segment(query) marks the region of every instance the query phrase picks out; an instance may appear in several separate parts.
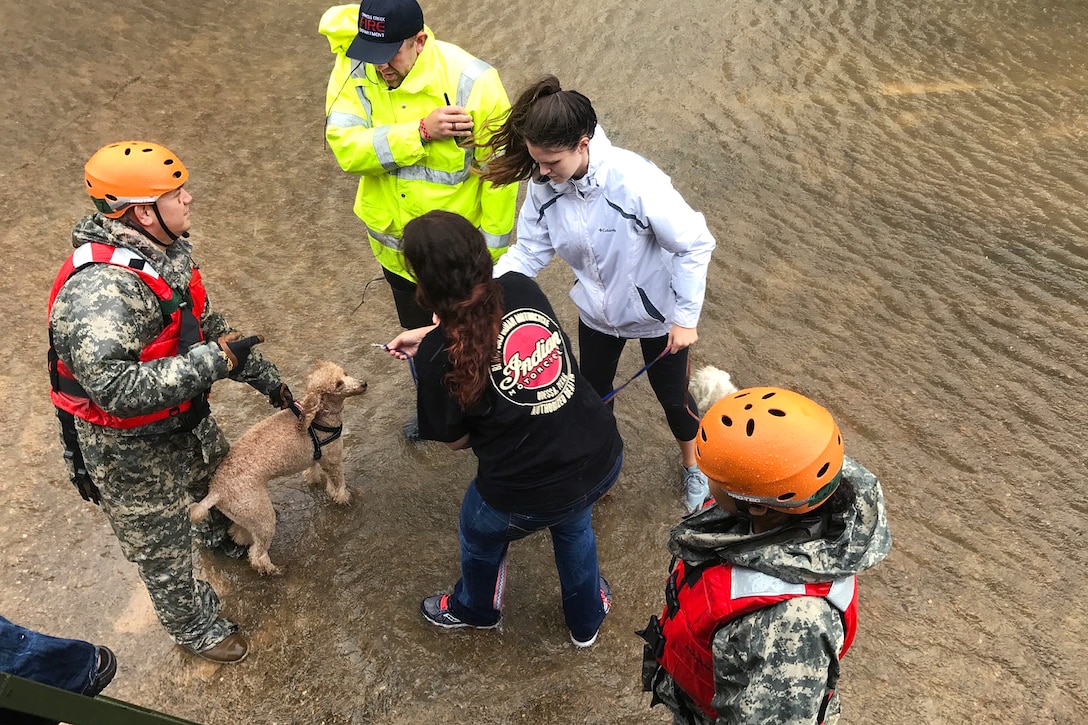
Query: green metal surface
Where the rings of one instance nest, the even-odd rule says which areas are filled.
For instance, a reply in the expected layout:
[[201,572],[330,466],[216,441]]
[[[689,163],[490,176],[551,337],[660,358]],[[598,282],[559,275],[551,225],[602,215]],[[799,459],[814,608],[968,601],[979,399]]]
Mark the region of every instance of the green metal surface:
[[[94,699],[5,673],[0,673],[0,708],[51,719],[75,725],[200,725],[193,722],[100,695]],[[0,712],[0,721],[4,716]]]

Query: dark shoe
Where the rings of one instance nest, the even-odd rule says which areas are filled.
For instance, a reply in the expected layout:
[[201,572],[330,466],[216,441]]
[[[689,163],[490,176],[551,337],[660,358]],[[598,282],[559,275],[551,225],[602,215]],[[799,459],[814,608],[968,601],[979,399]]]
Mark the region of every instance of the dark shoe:
[[114,653],[108,648],[104,646],[96,646],[97,658],[97,665],[96,672],[88,688],[83,694],[89,697],[94,697],[101,693],[111,682],[117,671],[117,661]]
[[402,426],[402,431],[404,436],[407,441],[415,443],[422,441],[419,431],[418,416],[414,416]]
[[449,609],[449,594],[429,596],[421,601],[421,612],[427,621],[436,626],[444,628],[461,628],[470,627],[480,629],[491,629],[497,627],[501,621],[501,617],[491,624],[485,625],[475,625],[467,623],[454,616]]
[[[611,590],[610,585],[602,575],[599,580],[600,584],[600,593],[603,609],[606,616],[610,612],[612,604]],[[579,640],[572,632],[570,635],[571,640],[575,647],[581,649],[591,647],[595,642],[599,633],[599,627],[598,630],[592,634],[592,636],[585,640]]]
[[237,543],[228,535],[217,545],[209,549],[213,553],[220,554],[232,559],[243,559],[247,557],[249,549],[249,545],[242,545]]
[[238,663],[245,659],[248,653],[248,642],[244,636],[239,633],[235,632],[210,649],[199,652],[188,650],[197,656],[210,661],[222,664]]

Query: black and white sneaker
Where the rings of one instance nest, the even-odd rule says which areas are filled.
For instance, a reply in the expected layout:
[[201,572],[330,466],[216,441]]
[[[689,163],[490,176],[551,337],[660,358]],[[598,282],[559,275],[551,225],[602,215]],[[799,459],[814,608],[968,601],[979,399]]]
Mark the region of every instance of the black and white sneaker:
[[117,661],[113,652],[107,647],[99,645],[96,649],[97,660],[96,665],[96,671],[87,689],[83,694],[89,697],[95,697],[99,694],[110,684],[116,673],[117,667]]
[[[607,616],[611,609],[612,603],[611,590],[610,585],[602,575],[600,578],[600,592],[604,613]],[[591,637],[585,640],[579,640],[571,631],[570,638],[575,647],[581,649],[588,648],[594,644],[599,634],[599,628]]]
[[449,629],[469,627],[479,629],[492,629],[500,625],[501,617],[491,624],[483,625],[476,625],[465,622],[453,615],[449,608],[449,594],[429,596],[422,600],[420,609],[422,614],[427,621],[436,626]]

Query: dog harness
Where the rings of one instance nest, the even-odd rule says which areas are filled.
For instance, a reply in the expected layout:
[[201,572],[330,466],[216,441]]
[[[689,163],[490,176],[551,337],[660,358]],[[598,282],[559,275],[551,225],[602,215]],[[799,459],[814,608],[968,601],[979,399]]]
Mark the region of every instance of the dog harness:
[[[50,315],[56,298],[66,281],[81,268],[91,264],[108,264],[128,270],[137,275],[158,298],[164,321],[164,330],[140,352],[139,361],[144,362],[186,354],[192,346],[204,341],[199,321],[206,304],[206,294],[199,271],[194,265],[190,285],[183,295],[171,288],[143,257],[128,249],[90,241],[77,248],[60,269],[51,290],[48,306]],[[191,410],[207,414],[207,393],[162,410],[138,416],[122,417],[107,412],[93,401],[55,351],[50,326],[49,335],[48,366],[51,384],[51,399],[59,410],[101,426],[122,429],[136,428],[150,423],[184,414]],[[196,415],[197,421],[205,416]]]
[[[342,424],[334,427],[326,426],[311,422],[307,429],[314,448],[313,459],[316,461],[322,458],[322,448],[336,440],[341,436],[343,428]],[[297,402],[292,402],[289,408],[296,417],[302,419],[301,405]],[[316,431],[332,434],[323,440],[319,439]]]
[[[726,564],[689,567],[680,559],[675,565],[666,585],[666,603],[660,618],[653,616],[646,629],[638,633],[649,643],[644,647],[643,684],[647,690],[658,668],[663,668],[673,679],[678,687],[709,717],[716,719],[718,715],[711,705],[715,690],[712,644],[716,632],[727,623],[757,610],[798,597],[811,596],[823,597],[842,614],[845,632],[843,646],[837,657],[842,658],[853,642],[857,627],[857,584],[854,576],[817,584],[795,584],[749,569]],[[829,683],[829,691],[822,706],[820,722],[834,692],[834,683]]]

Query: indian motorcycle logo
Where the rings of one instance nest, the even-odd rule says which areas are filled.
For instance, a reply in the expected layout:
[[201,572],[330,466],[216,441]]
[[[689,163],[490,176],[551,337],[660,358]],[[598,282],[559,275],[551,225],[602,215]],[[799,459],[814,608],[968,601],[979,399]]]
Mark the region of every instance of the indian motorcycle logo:
[[498,339],[499,361],[491,366],[492,380],[500,394],[516,405],[530,406],[532,416],[554,412],[572,398],[575,388],[575,381],[571,363],[557,323],[534,309],[518,309],[504,316]]

